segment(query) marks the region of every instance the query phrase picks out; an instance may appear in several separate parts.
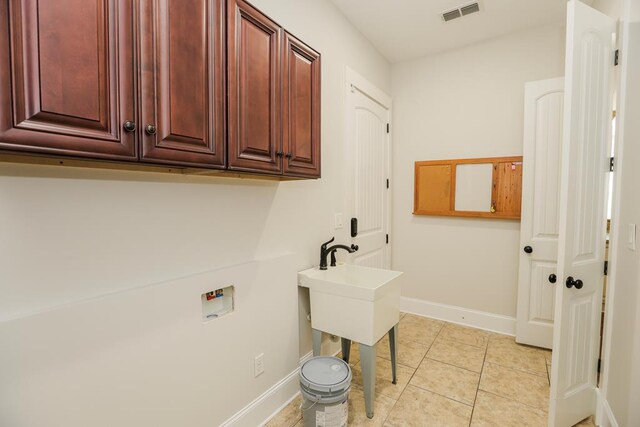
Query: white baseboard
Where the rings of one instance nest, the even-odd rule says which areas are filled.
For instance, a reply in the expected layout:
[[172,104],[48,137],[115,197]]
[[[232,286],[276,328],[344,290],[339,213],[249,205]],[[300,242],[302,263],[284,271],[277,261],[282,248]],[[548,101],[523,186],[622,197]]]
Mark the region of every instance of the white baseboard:
[[310,351],[309,352],[300,358],[299,365],[301,366],[306,362],[313,357],[313,353],[314,352]]
[[[222,424],[219,427],[246,427],[262,426],[291,402],[299,393],[299,367],[277,383]],[[299,366],[303,364],[313,356],[312,351],[300,358]]]
[[221,427],[255,427],[263,424],[264,420],[270,417],[270,415],[283,406],[283,402],[289,402],[299,389],[299,378],[298,376],[299,368],[297,368],[250,403],[241,410],[219,426]]
[[442,304],[406,297],[401,297],[400,302],[400,309],[405,312],[446,321],[485,330],[513,336],[515,335],[516,319],[512,317],[463,308],[461,307]]
[[606,399],[602,394],[600,389],[596,389],[597,402],[596,411],[595,421],[597,426],[602,427],[619,427],[612,410]]

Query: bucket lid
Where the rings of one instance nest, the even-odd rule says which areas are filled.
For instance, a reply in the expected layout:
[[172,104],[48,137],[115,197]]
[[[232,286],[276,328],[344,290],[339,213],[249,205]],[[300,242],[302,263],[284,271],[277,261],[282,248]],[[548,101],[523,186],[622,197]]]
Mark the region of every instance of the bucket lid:
[[347,363],[339,358],[327,356],[314,357],[303,364],[300,370],[300,380],[301,384],[313,391],[322,392],[326,392],[341,391],[349,388],[352,376],[351,369]]

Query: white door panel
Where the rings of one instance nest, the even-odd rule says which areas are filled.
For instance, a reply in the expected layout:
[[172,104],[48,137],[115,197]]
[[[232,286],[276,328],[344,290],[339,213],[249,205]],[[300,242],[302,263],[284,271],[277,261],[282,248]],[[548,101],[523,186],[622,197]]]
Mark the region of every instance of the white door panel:
[[353,263],[370,267],[389,268],[388,253],[386,238],[388,223],[388,191],[386,184],[388,173],[388,141],[387,126],[389,113],[387,109],[353,86],[350,92],[349,114],[350,112],[349,137],[352,150],[351,156],[352,188],[353,217],[358,219],[358,235],[351,240],[360,248],[351,258]]
[[560,218],[558,264],[551,386],[550,412],[549,425],[554,426],[570,426],[594,413],[597,363],[598,355],[606,223],[606,182],[608,175],[608,153],[611,119],[611,80],[613,63],[613,38],[615,23],[613,19],[576,0],[570,0],[568,4],[564,126],[560,208]]
[[[555,285],[549,281],[550,274],[556,274],[558,248],[560,173],[563,121],[564,77],[527,83],[525,87],[525,110],[523,168],[523,181],[521,231],[521,247],[519,271],[516,342],[547,348],[552,348],[555,293]],[[533,251],[529,254],[522,249],[529,245]]]

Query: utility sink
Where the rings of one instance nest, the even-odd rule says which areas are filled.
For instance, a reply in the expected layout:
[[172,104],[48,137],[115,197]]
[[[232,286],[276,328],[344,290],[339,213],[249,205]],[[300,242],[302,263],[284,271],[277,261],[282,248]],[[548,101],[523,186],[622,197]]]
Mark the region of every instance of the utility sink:
[[345,264],[340,264],[322,271],[317,267],[298,272],[298,285],[310,289],[310,295],[312,328],[370,346],[374,345],[399,322],[400,277],[403,272]]

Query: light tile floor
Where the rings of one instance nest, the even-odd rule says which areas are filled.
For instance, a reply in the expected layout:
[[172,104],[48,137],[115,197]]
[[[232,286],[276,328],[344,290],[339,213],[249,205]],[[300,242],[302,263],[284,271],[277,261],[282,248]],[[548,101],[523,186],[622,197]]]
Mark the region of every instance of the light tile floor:
[[[398,351],[398,380],[396,385],[391,383],[391,368],[387,337],[377,344],[375,417],[366,419],[364,408],[364,399],[357,344],[352,347],[350,361],[353,371],[352,387],[349,399],[349,426],[418,427],[430,426],[443,427],[456,426],[545,427],[547,422],[551,352],[547,350],[516,344],[514,338],[432,319],[403,313],[399,324]],[[267,423],[267,427],[303,427],[300,410],[301,400],[299,396]],[[593,426],[592,420],[584,420],[579,426]]]

